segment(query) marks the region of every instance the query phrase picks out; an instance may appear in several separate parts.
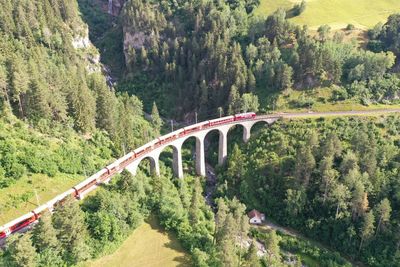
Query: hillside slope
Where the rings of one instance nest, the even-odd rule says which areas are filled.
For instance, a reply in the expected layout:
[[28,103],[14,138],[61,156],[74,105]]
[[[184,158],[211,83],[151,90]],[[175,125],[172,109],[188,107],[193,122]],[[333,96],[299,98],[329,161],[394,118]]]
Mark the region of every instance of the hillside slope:
[[[369,0],[337,0],[333,1],[327,0],[308,0],[307,2],[305,11],[298,16],[291,18],[290,21],[302,25],[307,25],[312,29],[316,30],[320,25],[327,24],[334,29],[344,29],[349,24],[353,24],[356,28],[365,29],[371,28],[380,22],[384,23],[391,14],[400,12],[400,2],[395,0],[383,0],[379,1]],[[260,6],[255,10],[255,14],[266,15],[272,14],[276,9],[281,8],[290,9],[297,3],[302,1],[290,0],[260,0]]]

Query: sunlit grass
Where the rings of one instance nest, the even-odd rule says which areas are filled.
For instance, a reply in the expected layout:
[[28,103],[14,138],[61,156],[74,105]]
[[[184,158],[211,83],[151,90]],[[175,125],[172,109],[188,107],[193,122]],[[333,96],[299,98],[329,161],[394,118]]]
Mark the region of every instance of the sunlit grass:
[[[372,27],[379,22],[384,22],[389,15],[400,11],[400,1],[396,0],[312,0],[307,0],[307,6],[304,12],[299,16],[290,19],[293,22],[301,25],[306,24],[312,29],[315,29],[324,24],[329,24],[334,29],[338,29],[345,28],[347,24],[352,24],[359,28],[364,29]],[[280,7],[287,9],[290,9],[296,3],[301,1],[299,0],[261,0],[260,5],[256,11],[257,14],[270,14]]]
[[127,267],[143,266],[150,267],[156,267],[161,266],[166,267],[183,266],[191,266],[190,263],[189,256],[185,253],[176,237],[174,235],[163,230],[153,215],[148,221],[144,223],[135,230],[121,246],[121,247],[112,254],[101,258],[97,260],[88,262],[85,266],[96,267],[106,267],[110,266]]
[[84,176],[75,175],[59,174],[54,177],[49,177],[42,174],[35,174],[31,176],[26,176],[20,179],[15,183],[6,188],[0,190],[0,226],[36,208],[38,205],[43,204],[59,194],[67,190],[84,179]]

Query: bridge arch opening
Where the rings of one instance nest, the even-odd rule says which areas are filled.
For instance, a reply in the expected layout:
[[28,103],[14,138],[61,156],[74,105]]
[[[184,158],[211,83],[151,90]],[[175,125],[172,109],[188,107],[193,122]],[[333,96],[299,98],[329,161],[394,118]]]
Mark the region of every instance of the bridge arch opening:
[[250,131],[251,135],[255,134],[263,129],[267,128],[270,124],[269,122],[261,120],[256,122],[250,127]]
[[181,147],[178,147],[174,145],[170,144],[163,148],[159,155],[159,162],[165,167],[173,172],[176,177],[182,178],[183,174],[182,169],[182,162]]
[[193,175],[196,175],[197,149],[197,145],[199,145],[199,142],[204,142],[199,137],[193,136],[189,136],[183,141],[181,149],[182,157],[182,164],[183,172],[186,173]]
[[217,129],[212,129],[205,135],[204,140],[205,155],[206,163],[211,165],[214,166],[218,165],[219,148],[219,144],[221,131]]
[[160,171],[159,168],[159,164],[158,159],[156,159],[151,156],[147,156],[143,158],[142,158],[138,164],[138,166],[137,168],[144,172],[148,175],[158,175]]

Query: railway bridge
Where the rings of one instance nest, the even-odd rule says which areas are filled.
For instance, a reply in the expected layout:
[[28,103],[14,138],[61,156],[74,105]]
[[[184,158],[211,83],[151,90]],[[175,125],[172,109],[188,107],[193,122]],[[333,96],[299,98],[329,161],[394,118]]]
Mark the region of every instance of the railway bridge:
[[[130,172],[135,175],[141,161],[148,158],[150,161],[151,172],[160,175],[159,158],[160,154],[168,147],[172,147],[173,151],[173,172],[176,177],[183,178],[182,155],[182,144],[188,139],[194,137],[196,140],[196,151],[195,155],[196,167],[196,174],[200,176],[206,176],[205,159],[205,150],[204,145],[207,134],[216,130],[219,134],[218,159],[218,164],[222,166],[225,162],[227,157],[227,147],[228,133],[231,128],[239,125],[243,127],[243,141],[246,142],[249,140],[251,134],[251,130],[254,125],[259,122],[263,122],[269,125],[273,123],[281,117],[275,116],[259,116],[253,119],[235,120],[221,124],[205,128],[202,127],[198,129],[183,135],[183,136],[165,144],[163,144],[152,150],[146,154],[137,158],[130,164],[124,167]],[[189,130],[196,127],[190,126]],[[154,140],[155,145],[158,140]],[[179,132],[177,134],[179,137]]]
[[252,127],[259,122],[267,123],[269,125],[282,118],[286,119],[312,117],[316,118],[320,117],[337,116],[377,115],[391,113],[399,113],[400,109],[387,109],[383,110],[351,111],[321,112],[289,113],[281,113],[266,115],[257,115],[254,113],[247,113],[230,116],[202,122],[180,129],[160,137],[125,155],[65,192],[58,195],[46,203],[38,207],[32,211],[15,219],[0,227],[0,247],[8,235],[17,232],[26,231],[31,225],[35,223],[46,210],[52,212],[55,206],[59,205],[66,197],[71,196],[77,199],[81,199],[90,192],[94,190],[102,183],[106,183],[116,174],[121,172],[125,169],[135,175],[139,165],[144,159],[149,159],[152,172],[158,175],[160,174],[159,159],[161,153],[168,147],[172,147],[173,151],[173,167],[174,175],[180,178],[183,178],[182,155],[182,145],[187,139],[195,137],[196,143],[196,173],[201,176],[206,176],[204,143],[207,134],[213,131],[217,131],[219,135],[218,163],[223,165],[227,157],[227,146],[228,132],[232,127],[240,125],[243,127],[243,138],[244,142],[248,141],[250,137]]

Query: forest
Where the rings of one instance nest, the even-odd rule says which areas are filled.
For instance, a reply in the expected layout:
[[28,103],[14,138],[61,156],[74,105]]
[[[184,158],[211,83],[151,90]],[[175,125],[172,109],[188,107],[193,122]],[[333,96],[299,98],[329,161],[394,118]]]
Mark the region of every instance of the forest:
[[[165,118],[183,122],[206,119],[248,111],[264,113],[274,111],[277,96],[297,91],[304,92],[320,88],[332,92],[332,102],[350,100],[368,106],[374,104],[398,104],[400,85],[397,57],[400,53],[400,14],[390,15],[387,21],[370,29],[365,47],[345,40],[345,36],[323,24],[316,32],[287,21],[288,15],[282,8],[268,16],[255,15],[258,0],[176,0],[126,0],[119,16],[111,17],[89,0],[3,0],[0,14],[0,189],[12,195],[13,186],[26,178],[29,187],[33,176],[39,174],[44,182],[61,175],[85,177],[127,152],[169,131]],[[311,258],[323,266],[350,266],[354,263],[370,266],[396,267],[400,261],[400,243],[399,116],[384,117],[284,120],[255,133],[247,144],[240,143],[240,127],[232,133],[227,164],[217,168],[217,190],[213,196],[215,207],[207,205],[204,198],[207,181],[191,172],[182,180],[174,178],[168,164],[163,163],[161,177],[151,175],[145,164],[136,176],[124,172],[81,202],[68,199],[51,214],[44,215],[31,232],[11,236],[0,253],[0,266],[73,266],[111,253],[151,214],[155,214],[165,229],[175,233],[196,266],[285,266],[292,257],[299,266],[303,257]],[[254,208],[264,212],[271,220],[292,228],[328,247],[324,249],[308,241],[294,238],[278,231],[263,232],[249,226],[246,213]],[[259,243],[266,248],[265,256],[257,256]],[[300,5],[296,7],[300,13],[307,7]],[[6,206],[0,202],[0,215]],[[26,202],[27,196],[14,197]],[[189,166],[192,155],[184,159]],[[311,102],[303,103],[299,106],[312,106]]]
[[[280,9],[268,17],[252,14],[253,1],[155,1],[129,0],[122,11],[123,43],[127,69],[119,87],[123,90],[137,94],[145,101],[156,100],[162,113],[182,119],[190,118],[197,111],[203,118],[216,117],[220,108],[227,115],[247,110],[239,105],[244,95],[263,97],[260,111],[272,110],[277,96],[291,89],[302,90],[325,87],[334,93],[334,100],[352,99],[365,105],[373,103],[394,103],[398,97],[399,81],[395,66],[398,47],[399,15],[392,15],[385,24],[379,24],[368,32],[371,37],[366,49],[360,48],[355,42],[344,42],[344,32],[330,32],[330,26],[322,25],[314,35],[306,28],[288,22],[285,10]],[[160,99],[153,96],[163,95]]]
[[218,181],[218,196],[236,197],[250,208],[257,208],[279,223],[298,229],[314,240],[318,240],[343,253],[370,266],[398,266],[400,254],[399,209],[399,155],[399,140],[400,126],[398,115],[385,118],[343,118],[312,120],[282,121],[262,130],[256,138],[251,139],[245,146],[233,145],[226,169],[221,169]]

